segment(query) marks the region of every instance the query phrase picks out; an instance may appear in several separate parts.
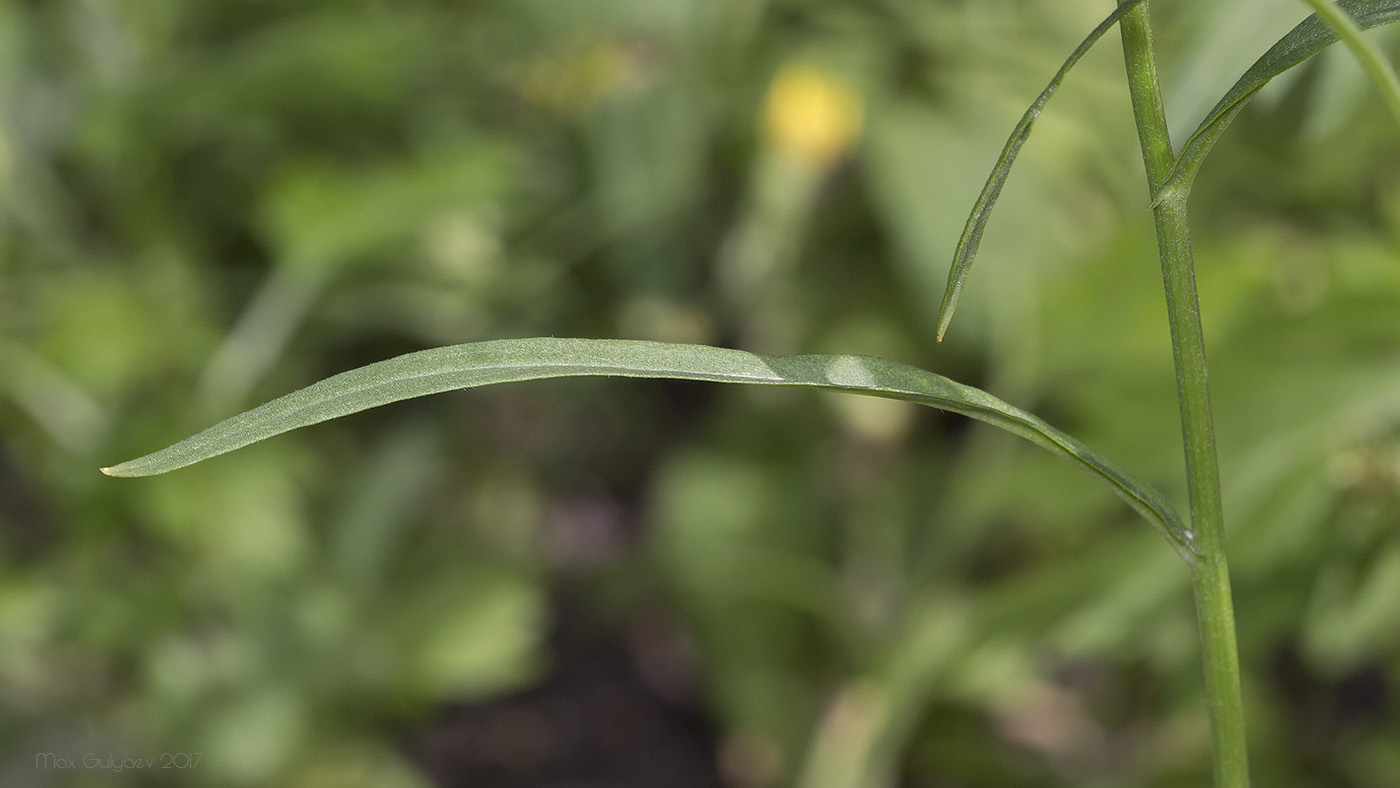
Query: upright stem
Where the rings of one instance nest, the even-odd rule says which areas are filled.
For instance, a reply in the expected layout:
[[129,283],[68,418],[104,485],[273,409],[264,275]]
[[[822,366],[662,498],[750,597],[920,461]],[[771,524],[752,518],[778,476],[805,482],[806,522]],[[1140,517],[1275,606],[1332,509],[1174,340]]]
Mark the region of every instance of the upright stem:
[[[1226,556],[1220,483],[1203,336],[1196,285],[1185,192],[1170,190],[1157,202],[1154,213],[1177,379],[1190,502],[1192,535],[1200,556],[1191,569],[1202,649],[1214,751],[1214,772],[1216,788],[1245,788],[1249,785],[1245,731],[1232,600]],[[1144,3],[1127,14],[1120,23],[1128,80],[1151,195],[1157,192],[1172,172],[1173,156],[1157,74],[1147,7]]]

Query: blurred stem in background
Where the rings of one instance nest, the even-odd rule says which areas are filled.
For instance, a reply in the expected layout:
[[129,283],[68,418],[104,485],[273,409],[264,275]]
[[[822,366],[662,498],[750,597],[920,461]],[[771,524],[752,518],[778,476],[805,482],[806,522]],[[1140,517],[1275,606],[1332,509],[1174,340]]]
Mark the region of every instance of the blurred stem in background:
[[795,265],[819,193],[832,169],[840,163],[860,137],[864,109],[860,96],[840,78],[817,66],[791,63],[780,69],[771,83],[763,111],[763,146],[753,171],[747,207],[721,245],[718,272],[720,287],[745,336],[742,345],[760,352],[787,353],[795,348],[791,267]]
[[250,303],[208,363],[200,379],[198,399],[202,414],[221,415],[243,401],[281,354],[330,278],[324,267],[314,268],[284,264],[277,267],[267,276]]
[[109,415],[87,390],[65,373],[22,345],[0,335],[0,395],[6,395],[43,427],[55,442],[69,452],[80,454],[91,451],[107,438],[111,428]]
[[908,615],[871,672],[853,679],[835,692],[816,728],[798,783],[799,788],[864,788],[895,783],[901,759],[917,726],[922,705],[928,701],[932,688],[963,651],[971,647],[977,634],[970,611],[961,603],[932,594],[910,605]]

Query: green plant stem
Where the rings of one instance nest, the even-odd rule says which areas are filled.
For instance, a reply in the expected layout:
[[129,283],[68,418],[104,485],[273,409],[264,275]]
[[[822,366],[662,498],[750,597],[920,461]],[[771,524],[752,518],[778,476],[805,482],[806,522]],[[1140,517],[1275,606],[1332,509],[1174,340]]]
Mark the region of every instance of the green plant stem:
[[1192,578],[1202,649],[1213,744],[1216,788],[1245,788],[1249,785],[1244,721],[1233,610],[1225,545],[1221,492],[1202,327],[1195,278],[1185,191],[1178,188],[1162,189],[1172,171],[1174,161],[1156,69],[1147,6],[1136,7],[1120,23],[1129,87],[1151,194],[1159,194],[1154,211],[1178,387],[1191,514],[1192,536],[1200,558],[1192,564]]

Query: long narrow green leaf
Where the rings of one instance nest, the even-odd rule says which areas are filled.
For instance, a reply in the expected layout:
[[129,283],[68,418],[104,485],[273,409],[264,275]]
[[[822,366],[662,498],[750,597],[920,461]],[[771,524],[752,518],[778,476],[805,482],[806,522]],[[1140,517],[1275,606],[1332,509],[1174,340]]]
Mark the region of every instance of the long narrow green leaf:
[[[1172,173],[1159,190],[1154,202],[1160,202],[1168,192],[1186,193],[1208,152],[1250,98],[1274,77],[1306,61],[1338,40],[1337,32],[1315,14],[1307,18],[1281,39],[1247,70],[1210,112],[1189,138],[1178,156]],[[1335,5],[1350,16],[1358,30],[1364,30],[1400,21],[1400,0],[1338,0]]]
[[1048,84],[1023,115],[1011,133],[983,189],[973,207],[956,248],[944,297],[940,307],[937,325],[937,340],[941,342],[949,326],[964,284],[969,274],[991,212],[997,201],[1015,160],[1030,134],[1032,126],[1069,71],[1118,20],[1144,0],[1125,0],[1088,35],[1064,62]]
[[575,376],[611,376],[775,385],[834,390],[909,401],[957,413],[1003,428],[1074,462],[1098,477],[1152,524],[1190,562],[1196,555],[1189,530],[1162,495],[1075,440],[1037,418],[982,391],[917,368],[874,357],[839,355],[762,356],[733,349],[642,341],[536,338],[463,344],[412,353],[342,373],[231,418],[167,448],[101,471],[112,476],[148,476],[177,469],[288,431],[396,401],[448,391],[500,383]]

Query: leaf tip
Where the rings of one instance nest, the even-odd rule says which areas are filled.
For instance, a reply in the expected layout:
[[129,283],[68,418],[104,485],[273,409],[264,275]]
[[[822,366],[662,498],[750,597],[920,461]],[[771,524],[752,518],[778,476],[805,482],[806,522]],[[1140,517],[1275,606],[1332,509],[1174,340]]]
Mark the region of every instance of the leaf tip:
[[132,463],[128,462],[124,462],[113,466],[99,468],[100,472],[107,476],[111,477],[126,478],[128,477],[148,475],[137,470],[131,468]]
[[937,343],[941,344],[950,326],[955,304],[949,303],[950,299],[944,304],[939,313],[935,338]]

